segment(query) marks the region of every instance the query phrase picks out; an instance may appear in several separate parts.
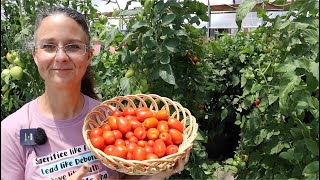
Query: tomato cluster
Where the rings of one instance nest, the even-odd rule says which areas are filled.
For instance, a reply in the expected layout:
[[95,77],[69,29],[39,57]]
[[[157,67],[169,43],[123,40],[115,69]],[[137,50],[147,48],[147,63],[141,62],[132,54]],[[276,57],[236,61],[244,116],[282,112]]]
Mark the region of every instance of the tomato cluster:
[[182,134],[184,127],[182,123],[178,119],[171,117],[168,110],[164,109],[154,112],[146,107],[139,107],[137,108],[127,107],[122,110],[114,110],[108,118],[107,122],[98,127],[91,129],[89,134],[90,140],[93,146],[101,150],[108,155],[120,157],[129,160],[143,160],[160,158],[178,152],[178,147],[183,141],[183,136]]

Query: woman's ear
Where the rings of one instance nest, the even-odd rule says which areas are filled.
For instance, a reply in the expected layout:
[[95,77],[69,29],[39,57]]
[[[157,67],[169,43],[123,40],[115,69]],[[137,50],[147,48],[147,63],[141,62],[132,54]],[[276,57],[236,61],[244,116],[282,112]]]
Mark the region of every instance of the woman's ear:
[[36,50],[32,50],[32,56],[37,66],[38,66],[38,62],[35,51]]
[[89,48],[88,55],[88,62],[89,60],[88,64],[90,64],[92,60],[93,56],[94,49],[92,47],[90,50]]

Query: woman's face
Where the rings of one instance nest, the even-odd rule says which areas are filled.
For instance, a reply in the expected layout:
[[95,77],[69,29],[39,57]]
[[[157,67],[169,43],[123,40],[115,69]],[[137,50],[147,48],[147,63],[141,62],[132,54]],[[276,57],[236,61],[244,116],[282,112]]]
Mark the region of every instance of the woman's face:
[[[80,86],[82,77],[83,77],[91,61],[92,55],[92,50],[87,51],[83,50],[88,42],[88,38],[79,24],[71,18],[60,14],[49,16],[43,19],[36,32],[36,48],[33,53],[33,57],[38,68],[39,73],[44,80],[46,85],[55,86],[62,88],[72,86]],[[56,52],[55,48],[56,46],[60,47]]]

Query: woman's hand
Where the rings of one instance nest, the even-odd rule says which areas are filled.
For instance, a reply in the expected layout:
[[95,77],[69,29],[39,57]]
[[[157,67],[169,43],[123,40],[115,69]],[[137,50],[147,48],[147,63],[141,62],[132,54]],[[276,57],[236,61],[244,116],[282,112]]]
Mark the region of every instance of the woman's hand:
[[146,179],[153,179],[151,180],[158,179],[164,179],[169,177],[174,174],[179,173],[184,170],[185,166],[185,165],[189,160],[191,148],[192,147],[188,148],[186,152],[186,156],[183,158],[179,159],[175,165],[171,168],[165,171],[154,175]]
[[[82,180],[82,179],[89,171],[89,164],[85,163],[86,164],[83,164],[79,170],[77,170],[74,174],[67,178],[67,180]],[[98,176],[97,178],[96,176],[94,180],[98,180]]]

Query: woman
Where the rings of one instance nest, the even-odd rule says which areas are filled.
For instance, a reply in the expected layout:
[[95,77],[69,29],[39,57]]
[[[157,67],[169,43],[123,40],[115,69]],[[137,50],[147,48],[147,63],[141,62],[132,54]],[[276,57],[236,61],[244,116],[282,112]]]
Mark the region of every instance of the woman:
[[[82,129],[83,121],[87,113],[94,107],[101,103],[97,99],[93,89],[93,85],[89,69],[90,64],[93,54],[93,50],[89,48],[90,37],[88,27],[84,16],[76,11],[68,8],[55,8],[44,12],[38,16],[35,27],[35,45],[32,53],[34,60],[39,72],[45,83],[45,90],[43,94],[25,105],[14,113],[9,116],[1,122],[1,172],[2,179],[81,179],[85,176],[85,179],[95,178],[104,179],[163,179],[183,170],[185,164],[188,160],[189,152],[186,158],[179,161],[175,167],[164,172],[151,176],[129,176],[109,169],[98,161],[88,149],[85,144],[82,134]],[[31,135],[20,129],[42,128],[48,138],[44,138],[44,142],[40,143],[36,142],[36,145],[28,145],[27,140],[34,141],[33,137],[35,134]]]

